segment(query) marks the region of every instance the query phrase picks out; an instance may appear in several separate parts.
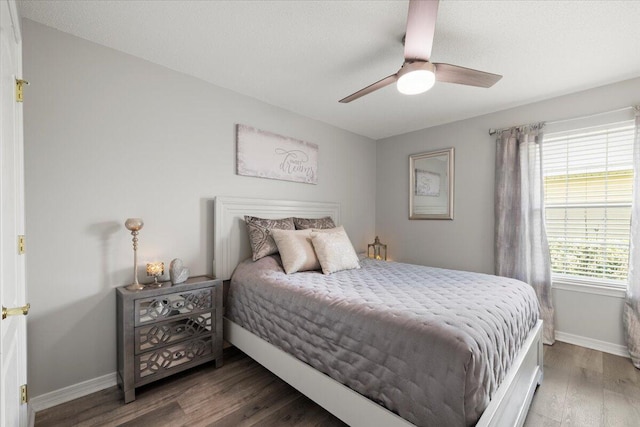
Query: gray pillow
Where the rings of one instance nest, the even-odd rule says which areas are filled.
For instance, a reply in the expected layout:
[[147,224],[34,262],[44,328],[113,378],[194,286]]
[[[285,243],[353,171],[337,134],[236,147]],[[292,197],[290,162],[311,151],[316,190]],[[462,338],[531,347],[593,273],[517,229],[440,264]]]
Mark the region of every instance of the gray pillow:
[[293,218],[273,219],[266,219],[250,216],[244,217],[246,223],[254,261],[264,257],[278,252],[275,242],[269,233],[270,229],[295,230]]
[[328,217],[318,218],[317,219],[311,218],[298,218],[294,217],[293,220],[295,227],[295,229],[299,230],[306,229],[326,229],[335,228],[336,226],[334,222],[331,217],[327,216]]

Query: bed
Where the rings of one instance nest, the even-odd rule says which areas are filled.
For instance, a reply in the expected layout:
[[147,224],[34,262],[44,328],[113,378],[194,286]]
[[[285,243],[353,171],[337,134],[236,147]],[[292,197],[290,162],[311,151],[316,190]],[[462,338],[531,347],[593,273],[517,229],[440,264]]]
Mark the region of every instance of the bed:
[[[334,203],[294,202],[218,197],[215,204],[215,275],[226,280],[238,265],[231,296],[248,306],[244,313],[237,307],[228,307],[225,322],[225,339],[236,346],[342,420],[352,426],[468,425],[491,426],[522,425],[536,387],[542,378],[541,323],[533,312],[530,293],[523,305],[500,315],[504,318],[518,317],[517,312],[523,312],[521,324],[504,325],[502,333],[491,332],[494,328],[475,327],[474,323],[496,323],[496,313],[514,304],[510,299],[483,321],[471,315],[464,294],[457,311],[439,310],[454,300],[455,281],[478,284],[467,289],[482,295],[487,293],[493,279],[498,279],[505,289],[515,286],[511,279],[363,259],[362,269],[325,276],[318,272],[300,273],[287,276],[279,269],[277,255],[256,262],[240,262],[251,254],[242,217],[246,215],[274,218],[293,216],[312,218],[331,216],[336,223],[340,223],[340,206]],[[454,338],[441,337],[424,340],[412,338],[424,332],[419,330],[438,316],[444,320],[440,329],[452,329]],[[434,289],[423,289],[416,295],[404,285],[424,273],[440,278]],[[356,344],[367,357],[359,357],[348,351],[352,339],[345,329],[367,337],[372,343]],[[386,292],[392,294],[393,303],[382,312],[375,312],[376,298]],[[423,293],[425,300],[436,300],[436,307],[404,309]],[[377,326],[377,333],[360,331],[368,323],[377,324],[385,317],[397,326]],[[381,277],[382,286],[364,287],[356,294],[352,293],[354,279],[363,285],[375,282],[374,276]],[[515,347],[517,351],[491,353],[492,342],[503,341],[502,347]],[[325,313],[316,326],[300,323],[303,318],[315,317],[318,313]],[[359,308],[349,314],[353,301],[343,302],[351,297],[364,301],[365,309]],[[281,316],[288,306],[279,303],[286,300],[297,316],[287,319]],[[261,275],[265,277],[280,277],[273,284],[253,280]],[[341,283],[347,283],[339,300],[332,299]],[[470,344],[478,348],[472,357],[465,353]],[[408,366],[404,361],[412,358],[420,368]],[[320,335],[330,336],[327,345],[317,339]],[[440,298],[435,288],[449,290]],[[408,372],[408,382],[395,370]],[[455,365],[461,365],[461,375],[453,373]],[[256,274],[255,268],[266,269],[266,274]],[[330,308],[316,308],[323,300]],[[263,306],[269,311],[259,315],[259,306]],[[421,365],[434,368],[423,373]],[[521,284],[524,295],[531,289]],[[294,294],[297,288],[308,296]],[[489,362],[483,364],[475,360],[484,358]],[[424,316],[432,317],[429,322],[424,322]],[[491,307],[501,306],[492,302]]]

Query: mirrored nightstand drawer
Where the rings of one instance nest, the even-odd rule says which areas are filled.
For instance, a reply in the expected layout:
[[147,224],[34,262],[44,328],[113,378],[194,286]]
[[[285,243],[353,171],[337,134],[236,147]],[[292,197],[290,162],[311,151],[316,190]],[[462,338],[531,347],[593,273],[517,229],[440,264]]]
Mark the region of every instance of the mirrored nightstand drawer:
[[215,305],[213,294],[211,289],[203,289],[159,296],[151,298],[143,298],[135,300],[135,325],[138,326],[148,323],[157,322],[177,316],[201,312],[206,311],[210,311]]
[[188,339],[204,334],[211,334],[215,327],[215,318],[212,312],[206,312],[198,315],[193,315],[159,323],[151,324],[136,328],[135,337],[135,353],[137,354],[174,343]]
[[146,383],[148,379],[154,380],[156,376],[161,378],[167,375],[171,371],[177,371],[187,367],[201,363],[203,360],[212,358],[212,336],[204,336],[200,339],[196,339],[161,348],[136,356],[136,367],[135,372],[136,382],[141,384]]

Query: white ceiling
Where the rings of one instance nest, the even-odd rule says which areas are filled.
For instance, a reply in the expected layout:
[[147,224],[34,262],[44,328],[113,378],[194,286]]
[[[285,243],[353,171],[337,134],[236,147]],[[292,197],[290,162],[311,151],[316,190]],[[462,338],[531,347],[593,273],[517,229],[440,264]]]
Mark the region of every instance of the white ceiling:
[[348,104],[339,104],[338,100],[398,70],[403,61],[402,37],[405,29],[408,1],[122,1],[104,0],[48,1],[19,1],[22,16],[77,36],[145,59],[263,101],[371,138],[377,139],[492,112],[560,95],[640,76],[640,1],[463,1],[443,0],[440,4],[431,61],[454,64],[504,75],[493,88],[487,89],[440,83],[427,93],[411,96],[400,95],[393,85]]

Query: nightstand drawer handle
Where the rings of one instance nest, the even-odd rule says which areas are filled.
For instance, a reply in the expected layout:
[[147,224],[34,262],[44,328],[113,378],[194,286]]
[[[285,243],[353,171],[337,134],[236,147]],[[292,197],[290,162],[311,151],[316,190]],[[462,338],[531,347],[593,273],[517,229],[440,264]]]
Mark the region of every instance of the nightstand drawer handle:
[[6,319],[9,316],[24,315],[26,316],[29,312],[30,308],[30,304],[29,303],[24,306],[20,307],[7,308],[3,306],[2,307],[2,319]]

